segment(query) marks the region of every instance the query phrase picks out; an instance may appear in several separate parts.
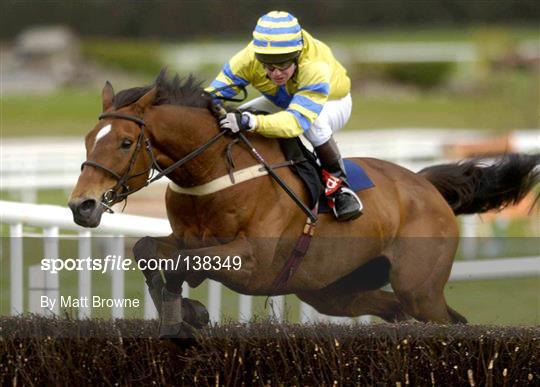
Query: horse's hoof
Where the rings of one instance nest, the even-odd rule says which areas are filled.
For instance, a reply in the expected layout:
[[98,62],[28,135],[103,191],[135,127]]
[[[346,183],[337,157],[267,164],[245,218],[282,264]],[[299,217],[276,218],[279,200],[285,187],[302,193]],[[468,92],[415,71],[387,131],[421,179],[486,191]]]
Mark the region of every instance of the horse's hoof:
[[159,339],[188,339],[192,340],[195,339],[195,335],[196,331],[191,325],[186,322],[181,322],[176,324],[168,325],[164,324],[160,325],[159,334]]
[[182,316],[184,320],[196,329],[200,329],[208,325],[210,320],[208,311],[203,304],[196,300],[184,298],[182,300]]

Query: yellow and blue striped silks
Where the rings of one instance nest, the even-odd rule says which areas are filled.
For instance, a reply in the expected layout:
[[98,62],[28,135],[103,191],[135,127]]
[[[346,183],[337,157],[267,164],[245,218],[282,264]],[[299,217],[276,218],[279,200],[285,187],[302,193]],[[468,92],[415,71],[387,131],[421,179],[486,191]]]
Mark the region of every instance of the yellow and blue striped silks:
[[336,100],[345,97],[350,91],[350,80],[345,69],[335,58],[329,47],[322,42],[314,38],[304,29],[300,31],[303,42],[303,48],[298,60],[298,69],[292,78],[283,86],[276,85],[269,79],[263,66],[255,57],[256,48],[253,41],[231,58],[207,89],[211,93],[231,98],[239,92],[235,89],[226,89],[215,92],[220,87],[237,84],[245,86],[250,84],[272,102],[284,110],[280,112],[268,115],[258,115],[256,132],[268,137],[296,137],[309,129],[318,116],[327,100]]

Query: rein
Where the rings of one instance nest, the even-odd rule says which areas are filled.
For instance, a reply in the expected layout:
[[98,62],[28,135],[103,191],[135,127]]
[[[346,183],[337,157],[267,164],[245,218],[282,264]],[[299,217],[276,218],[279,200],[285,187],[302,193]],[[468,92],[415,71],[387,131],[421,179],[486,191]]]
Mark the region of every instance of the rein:
[[[228,132],[221,131],[204,144],[199,147],[184,157],[165,169],[160,167],[153,152],[151,143],[144,130],[146,126],[144,120],[138,117],[117,112],[110,112],[99,115],[99,120],[108,118],[129,120],[137,124],[141,129],[135,149],[132,155],[127,169],[123,175],[120,175],[111,169],[97,162],[90,160],[84,161],[81,166],[81,170],[86,166],[91,166],[105,171],[117,180],[117,184],[102,195],[102,200],[101,204],[105,207],[107,212],[114,213],[111,207],[115,201],[125,201],[130,194],[138,191],[183,165],[199,155]],[[136,174],[130,175],[143,144],[146,151],[150,157],[151,161],[148,167],[141,172]],[[156,170],[159,172],[155,177],[151,175],[141,187],[132,190],[127,183],[131,179]]]
[[[122,176],[100,163],[90,160],[83,162],[81,166],[81,171],[86,165],[106,171],[117,180],[116,185],[103,194],[101,204],[105,207],[107,212],[113,213],[111,206],[117,201],[127,201],[127,197],[131,194],[138,191],[183,165],[202,153],[229,131],[221,131],[205,143],[181,159],[164,169],[160,167],[152,150],[151,143],[144,130],[146,126],[144,120],[138,117],[117,112],[111,112],[100,114],[99,119],[122,119],[134,122],[140,127],[140,131],[136,146],[127,169]],[[273,292],[279,291],[294,274],[308,250],[314,233],[317,220],[317,205],[312,213],[305,205],[275,173],[244,135],[239,132],[239,137],[248,147],[250,151],[255,158],[279,184],[285,191],[308,216],[304,230],[291,254],[272,283]],[[151,163],[140,173],[130,175],[143,144],[151,159]],[[155,176],[150,176],[142,187],[131,190],[127,182],[133,178],[155,170],[160,172]]]

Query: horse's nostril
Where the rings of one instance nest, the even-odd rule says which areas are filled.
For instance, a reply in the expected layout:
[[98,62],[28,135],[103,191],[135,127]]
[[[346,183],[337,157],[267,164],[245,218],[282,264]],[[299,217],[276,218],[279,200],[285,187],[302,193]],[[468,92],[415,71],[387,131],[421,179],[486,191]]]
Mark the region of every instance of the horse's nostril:
[[96,201],[93,199],[89,199],[82,202],[79,206],[78,211],[80,215],[87,216],[91,214],[94,210],[96,206]]

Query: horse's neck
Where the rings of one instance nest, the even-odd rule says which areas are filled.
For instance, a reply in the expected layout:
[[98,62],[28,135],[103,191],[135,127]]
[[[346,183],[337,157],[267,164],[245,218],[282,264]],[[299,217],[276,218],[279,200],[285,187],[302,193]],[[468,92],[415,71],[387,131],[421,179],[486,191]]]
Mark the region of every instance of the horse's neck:
[[[207,109],[165,105],[156,107],[148,112],[148,119],[145,115],[151,134],[153,147],[160,167],[166,168],[195,150],[207,142],[218,133],[218,127],[215,119]],[[226,166],[222,156],[227,142],[222,140],[215,144],[181,167],[172,172],[169,176],[175,183],[185,187],[201,185],[215,177],[226,173]]]
[[[155,150],[160,167],[165,168],[184,157],[206,143],[220,131],[215,118],[207,109],[178,106],[164,105],[155,107],[144,116],[151,131],[152,143]],[[226,146],[232,142],[230,137],[224,136],[209,148],[187,163],[170,174],[169,178],[182,187],[191,187],[204,184],[214,179],[228,174],[226,155]],[[284,161],[283,155],[277,142],[260,136],[255,136],[252,140],[254,145],[270,164]],[[234,146],[231,151],[235,169],[241,169],[257,163],[245,146]]]

